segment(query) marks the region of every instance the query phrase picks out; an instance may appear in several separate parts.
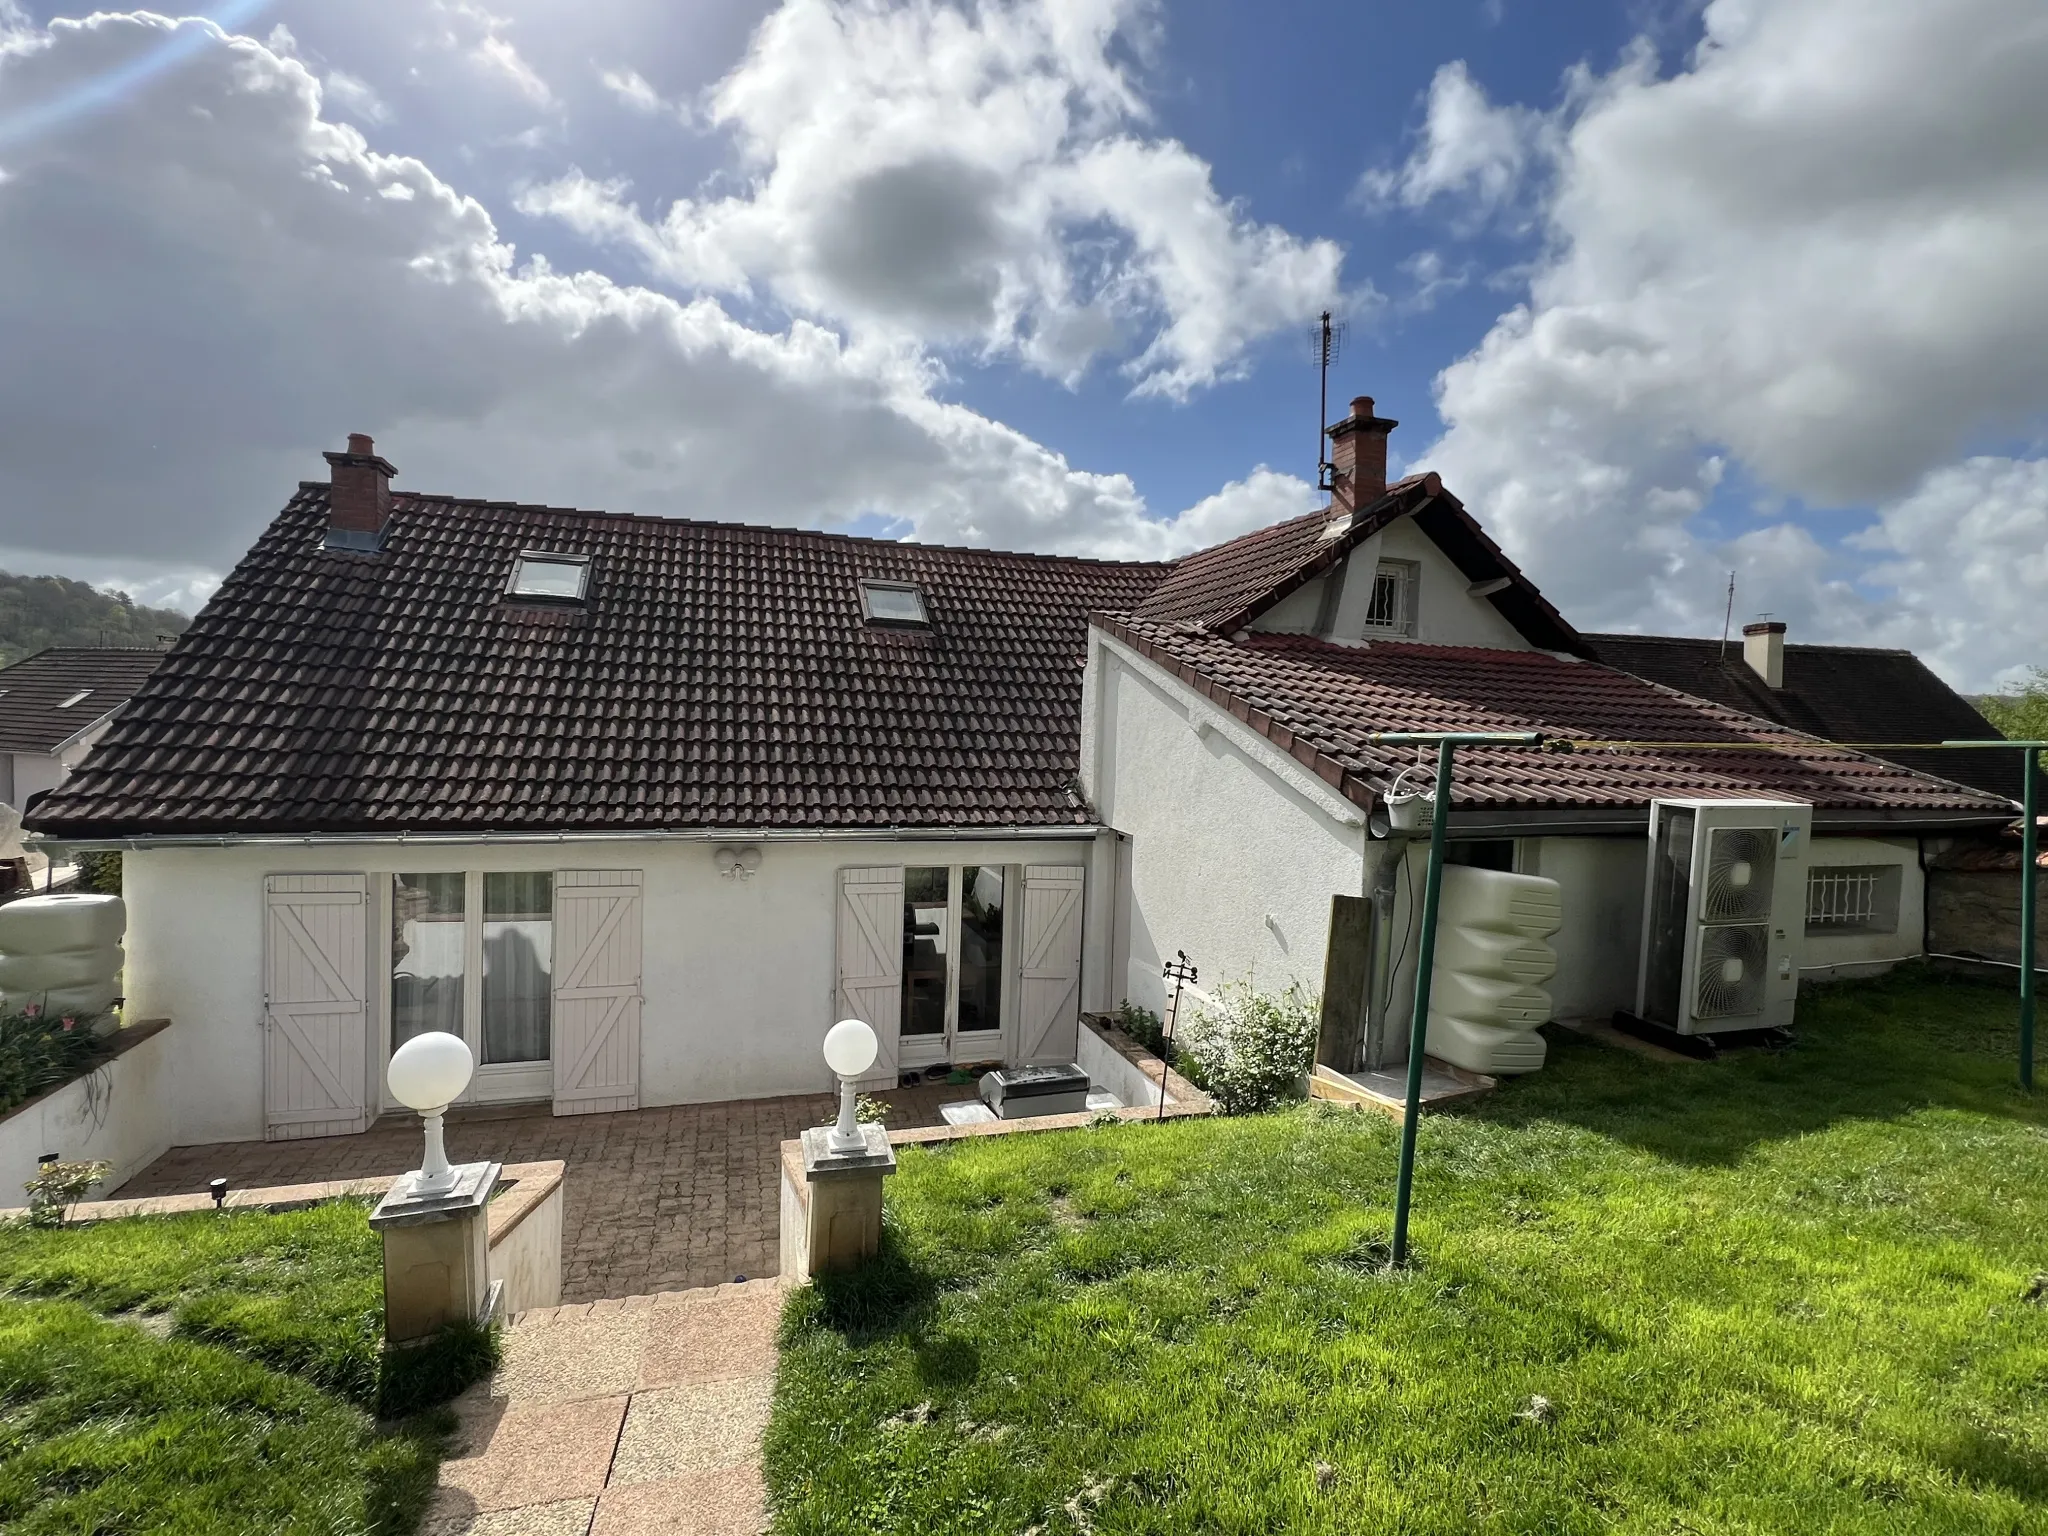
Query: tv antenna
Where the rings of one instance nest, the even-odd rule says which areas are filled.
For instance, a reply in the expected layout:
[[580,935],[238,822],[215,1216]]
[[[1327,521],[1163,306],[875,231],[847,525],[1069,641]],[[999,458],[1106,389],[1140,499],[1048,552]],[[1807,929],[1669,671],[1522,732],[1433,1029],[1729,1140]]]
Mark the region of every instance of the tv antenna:
[[1732,610],[1735,597],[1736,579],[1736,572],[1731,570],[1728,583],[1726,610],[1724,614],[1724,627],[1721,639],[1720,659],[1725,662],[1730,631],[1732,624]]
[[1328,439],[1325,429],[1328,425],[1327,388],[1329,371],[1340,355],[1346,327],[1344,322],[1333,323],[1331,313],[1326,311],[1321,313],[1319,325],[1310,332],[1312,361],[1318,366],[1320,375],[1317,464],[1318,468],[1317,490],[1330,493],[1334,487],[1334,466],[1326,455]]

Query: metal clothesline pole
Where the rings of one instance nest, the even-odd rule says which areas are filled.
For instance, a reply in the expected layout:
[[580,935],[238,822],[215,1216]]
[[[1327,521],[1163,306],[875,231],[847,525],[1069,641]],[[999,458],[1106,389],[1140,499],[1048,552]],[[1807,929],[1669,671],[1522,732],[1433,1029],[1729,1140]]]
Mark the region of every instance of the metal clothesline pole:
[[2048,743],[2037,741],[1953,741],[1940,743],[1945,748],[2000,748],[2020,750],[2022,770],[2021,882],[2020,899],[2020,957],[2019,1079],[2022,1087],[2030,1092],[2034,1085],[2036,983],[2035,979],[2038,883],[2037,774],[2038,754]]
[[1421,935],[1411,1013],[1407,1084],[1398,1164],[1391,1265],[1400,1269],[1408,1260],[1408,1230],[1437,924],[1455,748],[1460,745],[1540,746],[1544,738],[1538,733],[1451,733],[1403,732],[1373,734],[1366,739],[1374,745],[1437,745],[1438,756],[1433,794],[1430,848],[1425,885]]

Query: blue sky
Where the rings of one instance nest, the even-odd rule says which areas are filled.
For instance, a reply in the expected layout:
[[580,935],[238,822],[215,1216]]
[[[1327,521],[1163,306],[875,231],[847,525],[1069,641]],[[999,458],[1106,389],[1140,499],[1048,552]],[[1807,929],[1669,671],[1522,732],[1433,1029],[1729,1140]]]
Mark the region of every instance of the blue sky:
[[1741,617],[1769,610],[1805,637],[1913,646],[1956,681],[1984,687],[2048,659],[2048,309],[2036,277],[2048,255],[2048,24],[2035,0],[1754,0],[1249,6],[1213,0],[791,0],[670,6],[647,0],[335,0],[215,5],[216,26],[0,1],[0,345],[22,362],[0,382],[0,559],[195,603],[345,430],[372,430],[412,485],[462,493],[1121,556],[1177,554],[1311,505],[1315,387],[1305,331],[1326,303],[1349,321],[1332,408],[1362,392],[1397,419],[1396,464],[1435,468],[1581,627],[1712,632],[1731,568]]

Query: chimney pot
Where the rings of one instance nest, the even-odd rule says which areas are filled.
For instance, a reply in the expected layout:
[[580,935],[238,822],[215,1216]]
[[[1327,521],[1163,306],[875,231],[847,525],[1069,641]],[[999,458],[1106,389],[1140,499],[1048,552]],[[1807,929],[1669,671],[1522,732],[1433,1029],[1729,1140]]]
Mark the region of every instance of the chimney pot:
[[397,469],[375,453],[373,440],[369,434],[348,433],[346,452],[325,452],[323,456],[331,466],[329,546],[373,550],[380,547],[384,528],[390,517],[392,503],[390,482]]
[[1746,664],[1772,689],[1782,688],[1784,649],[1787,626],[1783,621],[1761,621],[1745,625],[1743,630],[1744,642],[1743,653]]
[[1352,514],[1376,501],[1387,489],[1387,436],[1399,424],[1394,420],[1377,417],[1373,398],[1362,396],[1352,399],[1350,416],[1326,429],[1332,441],[1331,460],[1334,468],[1333,515]]

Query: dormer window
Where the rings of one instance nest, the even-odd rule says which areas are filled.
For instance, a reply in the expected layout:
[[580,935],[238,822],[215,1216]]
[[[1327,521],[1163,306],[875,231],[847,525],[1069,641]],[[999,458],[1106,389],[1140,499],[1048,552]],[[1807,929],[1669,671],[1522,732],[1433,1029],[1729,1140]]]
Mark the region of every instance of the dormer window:
[[1382,560],[1377,565],[1370,601],[1365,619],[1366,630],[1385,635],[1407,635],[1413,633],[1418,569],[1413,561]]
[[92,689],[85,689],[75,692],[60,703],[55,707],[67,709],[75,707],[89,697]]
[[521,552],[515,561],[507,592],[512,597],[551,602],[582,602],[586,596],[589,556],[535,551]]
[[873,581],[861,581],[860,586],[864,619],[870,624],[891,627],[929,627],[929,618],[921,589],[914,584]]

